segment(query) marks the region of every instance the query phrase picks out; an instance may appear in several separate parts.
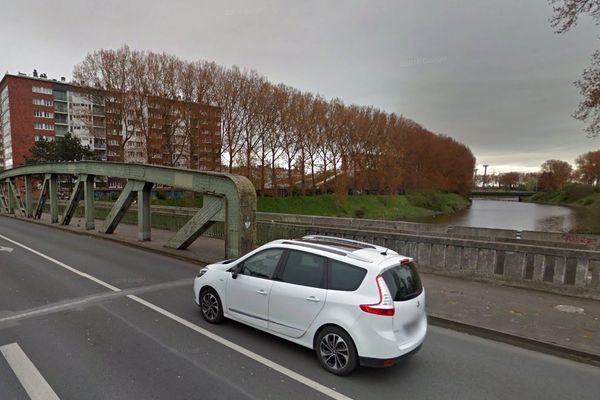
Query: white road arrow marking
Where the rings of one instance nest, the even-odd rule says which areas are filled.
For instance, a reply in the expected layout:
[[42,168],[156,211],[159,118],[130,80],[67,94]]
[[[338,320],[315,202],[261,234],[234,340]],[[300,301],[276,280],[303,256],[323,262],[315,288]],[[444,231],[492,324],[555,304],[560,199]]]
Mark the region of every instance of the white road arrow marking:
[[0,246],[0,252],[4,251],[10,253],[13,251],[13,248]]

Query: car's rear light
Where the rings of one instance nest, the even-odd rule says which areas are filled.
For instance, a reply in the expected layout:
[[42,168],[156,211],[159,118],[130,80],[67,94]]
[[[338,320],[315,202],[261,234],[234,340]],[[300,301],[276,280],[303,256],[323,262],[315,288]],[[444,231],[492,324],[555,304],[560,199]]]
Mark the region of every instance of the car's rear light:
[[393,316],[395,312],[393,300],[388,288],[382,276],[378,275],[376,279],[376,282],[380,299],[378,303],[374,304],[366,304],[360,305],[361,310],[368,313],[385,316]]
[[408,259],[404,259],[401,261],[401,265],[403,265],[410,264],[411,260],[407,258]]

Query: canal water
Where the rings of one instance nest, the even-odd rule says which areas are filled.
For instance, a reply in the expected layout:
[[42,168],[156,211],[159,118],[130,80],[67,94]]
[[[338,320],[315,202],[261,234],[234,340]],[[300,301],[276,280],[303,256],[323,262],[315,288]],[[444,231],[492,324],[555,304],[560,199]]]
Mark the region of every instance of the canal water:
[[523,230],[593,233],[600,233],[600,216],[598,212],[561,206],[547,205],[514,201],[489,200],[485,199],[473,199],[471,207],[459,213],[434,217],[418,221],[421,222],[459,226],[466,226]]

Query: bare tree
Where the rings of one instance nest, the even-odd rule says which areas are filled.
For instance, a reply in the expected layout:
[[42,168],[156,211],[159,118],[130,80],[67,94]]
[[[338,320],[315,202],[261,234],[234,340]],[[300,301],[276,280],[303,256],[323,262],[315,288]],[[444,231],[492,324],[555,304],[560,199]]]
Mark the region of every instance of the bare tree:
[[[575,82],[583,98],[573,116],[578,119],[588,123],[586,130],[588,136],[595,137],[600,135],[600,50],[593,53],[590,67],[584,70],[582,77]],[[577,25],[578,20],[581,15],[586,14],[590,16],[594,20],[596,24],[600,24],[600,0],[549,0],[553,6],[554,14],[550,21],[557,33],[565,33]]]
[[600,22],[600,0],[550,0],[550,2],[553,6],[554,15],[550,18],[551,25],[555,28],[557,33],[563,33],[568,31],[576,25],[581,14],[587,14],[591,16],[597,24]]
[[96,90],[97,94],[101,89],[106,113],[106,124],[109,134],[121,136],[120,145],[121,156],[124,156],[124,147],[132,134],[126,129],[127,125],[128,111],[131,107],[130,86],[131,69],[130,64],[132,53],[128,46],[124,46],[116,50],[99,50],[87,55],[81,63],[75,66],[73,76],[76,84]]

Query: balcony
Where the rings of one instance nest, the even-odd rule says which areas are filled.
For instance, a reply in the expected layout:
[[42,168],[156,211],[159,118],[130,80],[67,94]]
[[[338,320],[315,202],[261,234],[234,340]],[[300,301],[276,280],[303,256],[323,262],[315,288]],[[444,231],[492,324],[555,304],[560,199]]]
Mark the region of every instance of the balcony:
[[61,115],[55,114],[55,124],[67,125],[68,123],[67,117],[63,115]]
[[54,106],[55,113],[68,113],[68,109],[67,105],[63,103],[56,102],[55,101]]
[[93,108],[93,115],[96,116],[104,116],[105,114],[105,108],[102,106],[98,106],[94,105]]
[[53,91],[54,99],[56,101],[63,102],[67,102],[67,94],[66,92],[58,91]]

